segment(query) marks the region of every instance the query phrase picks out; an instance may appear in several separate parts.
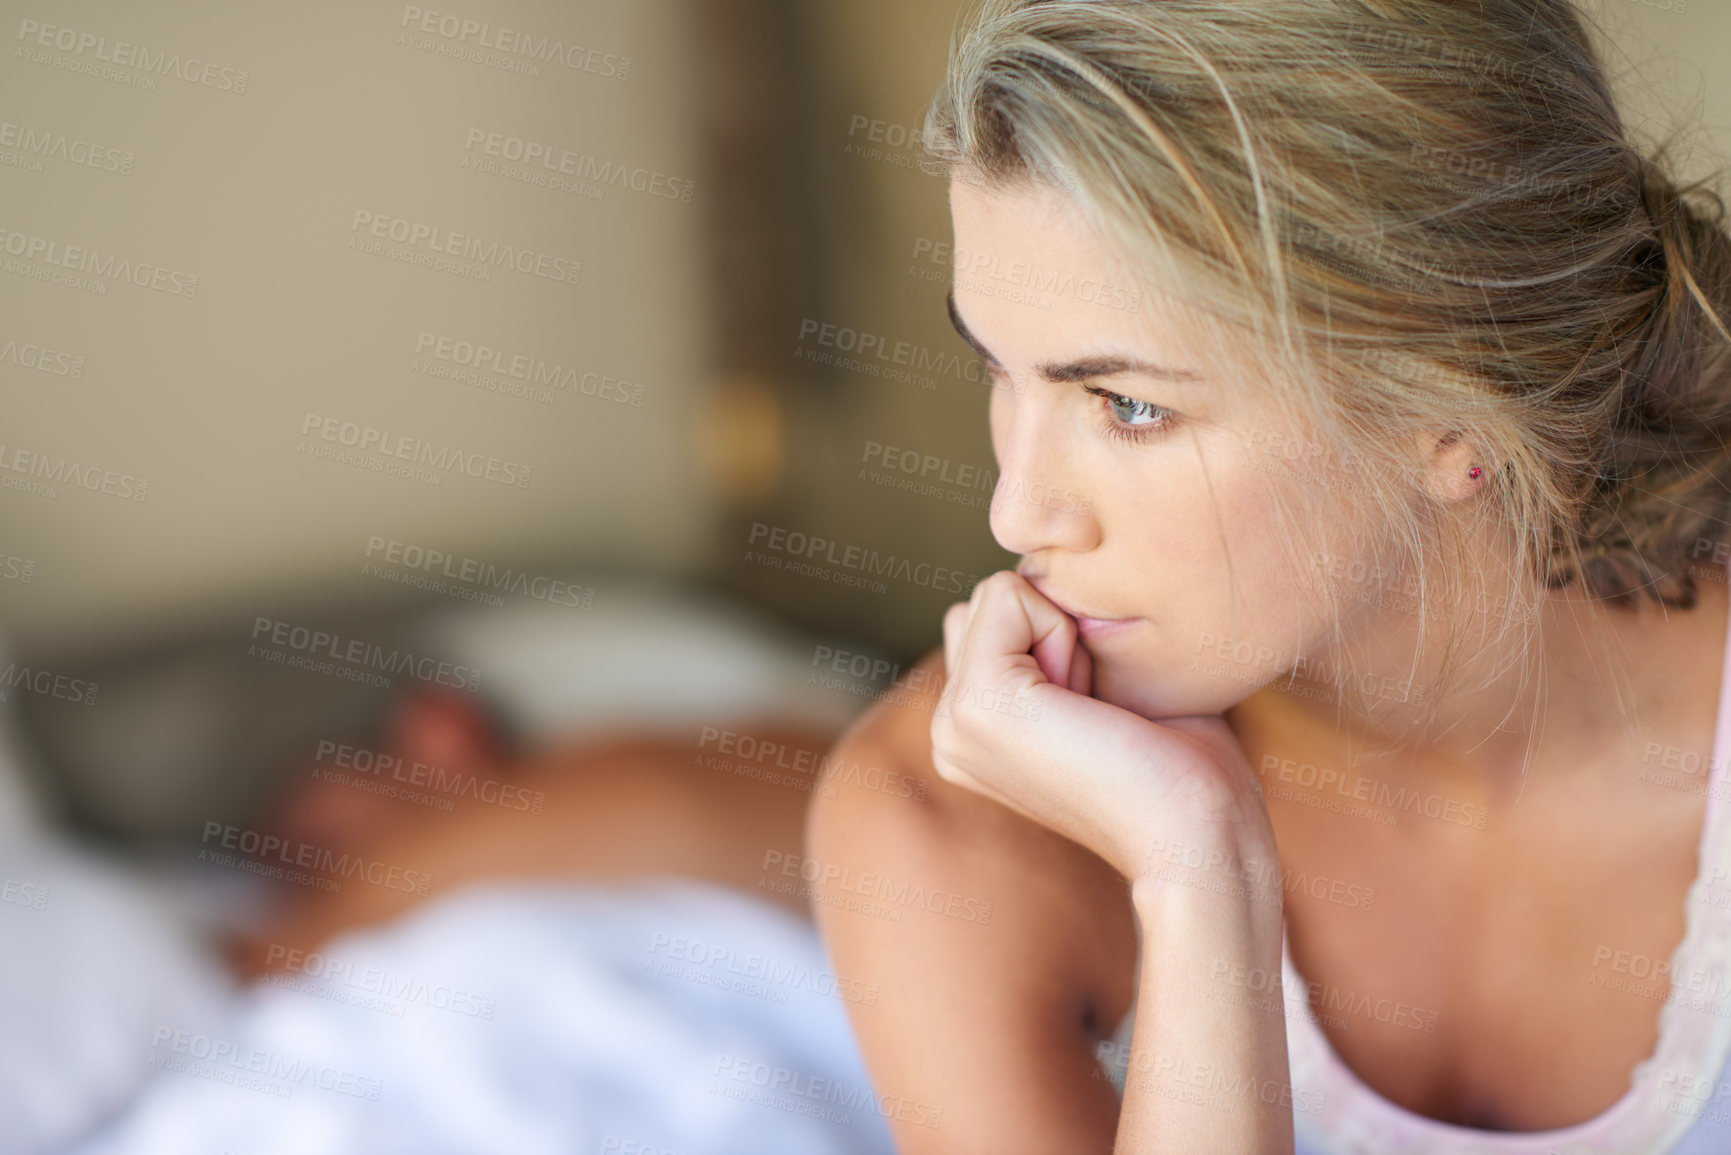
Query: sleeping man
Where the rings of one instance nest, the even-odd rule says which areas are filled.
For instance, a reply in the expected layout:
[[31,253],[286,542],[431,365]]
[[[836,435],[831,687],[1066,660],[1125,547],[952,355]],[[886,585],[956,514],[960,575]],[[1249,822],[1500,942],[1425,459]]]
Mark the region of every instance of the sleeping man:
[[[174,916],[190,899],[162,885],[147,895],[121,865],[105,868],[95,899],[73,891],[46,858],[10,873],[48,881],[53,928],[41,912],[0,910],[34,932],[9,953],[33,968],[6,997],[9,1017],[57,1049],[0,1091],[10,1121],[0,1152],[154,1153],[607,1152],[890,1152],[886,1115],[853,1046],[847,1006],[877,993],[829,964],[809,910],[826,896],[804,855],[807,802],[825,785],[830,745],[873,688],[838,694],[811,675],[821,647],[677,594],[620,590],[594,614],[558,621],[536,611],[461,611],[428,623],[428,644],[489,670],[493,695],[486,710],[472,696],[426,687],[401,691],[373,743],[324,742],[257,828],[208,830],[198,850],[203,877],[245,882],[247,902],[222,943],[204,942]],[[929,783],[860,766],[843,774],[912,797]]]

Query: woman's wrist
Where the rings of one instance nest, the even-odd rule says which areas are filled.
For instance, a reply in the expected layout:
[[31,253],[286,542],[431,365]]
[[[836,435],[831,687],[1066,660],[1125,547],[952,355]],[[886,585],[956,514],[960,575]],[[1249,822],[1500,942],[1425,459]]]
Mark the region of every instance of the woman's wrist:
[[1127,1063],[1117,1151],[1182,1150],[1291,1151],[1292,1099],[1283,1013],[1260,999],[1243,998],[1242,976],[1254,972],[1279,974],[1283,931],[1280,874],[1271,838],[1220,837],[1160,854],[1130,885],[1139,932],[1136,1026]]
[[1279,926],[1283,900],[1282,874],[1277,849],[1270,832],[1235,829],[1209,832],[1185,843],[1162,837],[1150,837],[1140,869],[1129,874],[1131,900],[1140,920],[1156,921],[1171,913],[1214,906],[1249,909],[1258,923]]

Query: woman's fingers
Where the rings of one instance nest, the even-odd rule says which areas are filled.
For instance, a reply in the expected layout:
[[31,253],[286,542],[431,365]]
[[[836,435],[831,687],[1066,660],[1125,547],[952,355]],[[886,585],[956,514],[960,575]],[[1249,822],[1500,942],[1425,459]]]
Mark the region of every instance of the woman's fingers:
[[1083,646],[1078,644],[1073,647],[1069,673],[1068,687],[1072,692],[1086,697],[1092,695],[1092,661],[1090,652]]
[[992,681],[1011,668],[1028,666],[1022,659],[1030,657],[1044,680],[1069,689],[1077,640],[1075,623],[1022,577],[1008,570],[987,577],[976,589],[971,618],[967,625],[963,649],[967,664]]
[[953,681],[972,611],[972,602],[954,603],[946,612],[943,621],[945,668],[945,682]]
[[1260,807],[1255,779],[1224,720],[1213,716],[1154,720],[1092,697],[1093,658],[1080,641],[1076,622],[1018,574],[1002,571],[979,583],[969,601],[952,606],[944,617],[947,681],[931,729],[933,765],[942,778],[993,800],[1098,853],[1128,878],[1147,867],[1151,846],[1179,831],[1243,821]]

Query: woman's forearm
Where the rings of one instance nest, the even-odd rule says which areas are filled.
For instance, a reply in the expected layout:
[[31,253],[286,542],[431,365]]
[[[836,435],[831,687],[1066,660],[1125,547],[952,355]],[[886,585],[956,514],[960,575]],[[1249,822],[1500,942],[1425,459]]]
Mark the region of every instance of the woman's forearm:
[[1287,1155],[1293,1150],[1292,1103],[1283,1013],[1271,1013],[1262,998],[1234,998],[1231,978],[1260,968],[1263,974],[1280,974],[1282,955],[1282,914],[1278,859],[1272,847],[1258,839],[1251,845],[1227,841],[1211,849],[1188,848],[1183,860],[1201,866],[1156,862],[1132,884],[1132,899],[1142,933],[1135,1021],[1115,1150],[1119,1155],[1276,1153]]

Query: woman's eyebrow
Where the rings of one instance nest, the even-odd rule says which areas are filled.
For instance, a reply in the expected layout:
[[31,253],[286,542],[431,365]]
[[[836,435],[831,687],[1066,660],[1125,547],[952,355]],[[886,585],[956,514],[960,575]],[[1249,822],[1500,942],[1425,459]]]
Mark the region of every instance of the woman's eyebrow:
[[[1072,383],[1122,374],[1133,373],[1171,382],[1199,382],[1202,378],[1188,370],[1171,368],[1133,357],[1108,355],[1087,357],[1063,363],[1043,363],[1035,367],[1042,378],[1053,383]],[[958,335],[983,361],[995,366],[1000,364],[968,328],[958,312],[952,288],[945,296],[950,321]]]
[[1048,363],[1037,365],[1036,370],[1044,380],[1055,383],[1077,382],[1122,374],[1137,374],[1165,381],[1180,383],[1200,382],[1201,378],[1190,371],[1163,366],[1135,358],[1115,356],[1095,356],[1058,364]]

